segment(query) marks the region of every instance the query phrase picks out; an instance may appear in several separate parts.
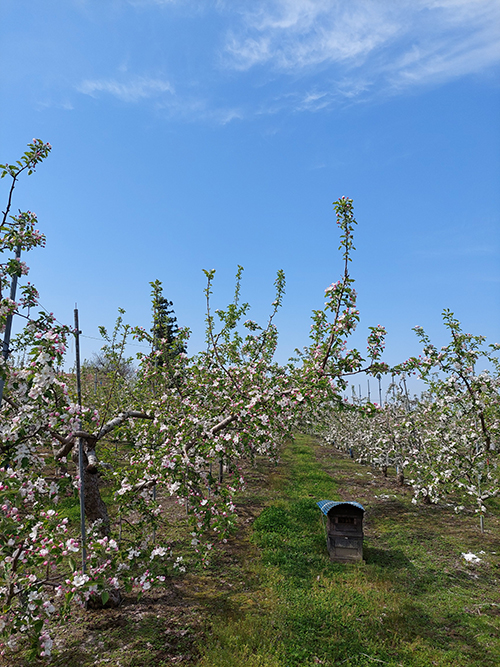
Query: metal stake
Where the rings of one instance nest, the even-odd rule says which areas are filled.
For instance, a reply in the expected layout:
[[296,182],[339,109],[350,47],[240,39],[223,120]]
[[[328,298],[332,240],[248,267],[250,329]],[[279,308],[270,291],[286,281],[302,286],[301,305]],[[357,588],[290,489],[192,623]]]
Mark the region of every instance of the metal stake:
[[[82,552],[82,573],[86,572],[86,540],[85,517],[84,471],[83,458],[83,438],[78,438],[79,466],[80,492],[80,514],[81,530]],[[77,390],[78,404],[81,408],[82,404],[81,389],[80,358],[79,335],[79,328],[78,309],[75,304],[74,314],[75,334],[76,377],[77,383]],[[79,421],[79,428],[81,431],[81,421]]]
[[[154,484],[153,489],[153,501],[156,501],[156,484]],[[154,526],[153,531],[153,544],[157,543],[156,542],[156,529]]]
[[[9,349],[13,318],[13,314],[8,314],[6,321],[6,325],[2,349],[2,355],[4,360],[6,361],[9,355]],[[18,276],[14,275],[12,279],[10,296],[10,300],[15,302]],[[2,376],[0,379],[0,408],[2,403],[5,380]],[[16,260],[20,260],[21,252],[21,245],[18,245],[16,249],[16,254],[15,256]]]

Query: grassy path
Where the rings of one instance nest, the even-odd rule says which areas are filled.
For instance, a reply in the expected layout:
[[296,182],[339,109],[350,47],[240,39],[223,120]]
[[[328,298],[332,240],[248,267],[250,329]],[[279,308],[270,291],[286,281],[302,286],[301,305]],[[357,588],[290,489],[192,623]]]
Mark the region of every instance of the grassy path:
[[[499,520],[488,518],[489,531],[481,537],[475,516],[457,517],[447,508],[412,506],[409,491],[398,489],[394,482],[317,445],[305,437],[299,437],[285,451],[282,464],[265,491],[269,501],[254,523],[247,543],[240,544],[240,553],[230,567],[216,566],[210,576],[233,582],[212,617],[212,626],[198,667],[306,667],[316,665],[429,667],[433,665],[455,667],[495,667],[500,664],[500,557]],[[322,499],[359,500],[367,510],[365,520],[365,562],[352,565],[331,563],[327,555],[323,527],[316,501]],[[481,563],[468,565],[461,552],[481,553]]]

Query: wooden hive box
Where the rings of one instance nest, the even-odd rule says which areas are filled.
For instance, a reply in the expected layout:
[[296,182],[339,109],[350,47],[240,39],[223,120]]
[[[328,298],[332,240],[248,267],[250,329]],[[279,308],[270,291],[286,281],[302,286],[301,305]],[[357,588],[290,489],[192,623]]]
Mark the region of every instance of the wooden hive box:
[[363,560],[363,518],[365,510],[362,505],[356,502],[345,502],[322,500],[317,503],[326,519],[326,526],[327,548],[332,561],[341,562],[354,562]]

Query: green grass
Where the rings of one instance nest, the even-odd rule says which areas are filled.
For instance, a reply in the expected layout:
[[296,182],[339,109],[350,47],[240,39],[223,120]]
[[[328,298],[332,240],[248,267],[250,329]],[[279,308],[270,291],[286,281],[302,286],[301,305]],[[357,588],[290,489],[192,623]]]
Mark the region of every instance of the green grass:
[[[500,542],[492,533],[482,538],[476,529],[476,517],[456,517],[448,508],[412,506],[409,494],[392,490],[390,500],[374,500],[385,491],[386,481],[347,459],[336,456],[329,461],[310,439],[301,436],[285,450],[283,466],[272,482],[272,499],[254,523],[251,539],[255,549],[253,558],[242,565],[248,583],[213,620],[210,643],[205,647],[200,667],[235,667],[246,665],[262,667],[306,667],[320,664],[354,666],[382,664],[427,667],[433,665],[455,667],[493,667],[500,664],[500,613],[498,589],[499,562]],[[316,501],[322,499],[340,499],[338,484],[345,485],[356,481],[359,494],[369,494],[361,500],[367,509],[365,526],[365,562],[354,564],[331,563],[327,555],[323,525]],[[472,550],[476,553],[482,548],[486,552],[480,565],[468,566],[459,554]]]

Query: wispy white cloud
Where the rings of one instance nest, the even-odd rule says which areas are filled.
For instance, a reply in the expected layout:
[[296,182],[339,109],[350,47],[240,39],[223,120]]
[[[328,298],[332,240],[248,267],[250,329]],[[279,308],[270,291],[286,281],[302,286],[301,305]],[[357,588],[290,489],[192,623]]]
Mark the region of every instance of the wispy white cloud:
[[[193,0],[121,0],[125,4],[161,8],[166,17],[173,6],[196,7],[207,13],[208,29],[224,30],[218,37],[223,71],[213,66],[214,51],[203,52],[203,60],[185,76],[179,70],[176,58],[169,63],[169,70],[175,73],[176,88],[161,75],[133,76],[124,65],[115,77],[86,79],[78,87],[78,92],[93,96],[109,95],[128,103],[147,100],[173,117],[196,118],[221,123],[286,110],[316,112],[382,95],[395,94],[426,84],[437,84],[462,76],[481,72],[500,62],[500,0],[251,0],[210,0],[199,5]],[[220,12],[217,24],[208,20],[213,11]],[[240,94],[243,88],[245,100]]]
[[179,119],[186,121],[197,121],[201,120],[218,125],[225,125],[233,121],[244,119],[244,112],[240,109],[233,105],[214,105],[210,99],[202,95],[186,92],[178,94],[171,83],[163,79],[143,76],[128,75],[128,66],[119,67],[121,75],[119,79],[112,78],[102,79],[86,79],[76,87],[78,92],[95,97],[104,94],[111,95],[125,103],[134,103],[144,100],[152,102],[157,113],[164,114],[170,118]]
[[201,120],[218,125],[225,125],[236,120],[241,120],[246,116],[241,108],[226,106],[228,107],[214,105],[210,99],[204,97],[189,95],[183,96],[177,95],[161,101],[156,106],[157,112],[166,114],[169,118],[180,119],[187,121],[197,121]]
[[300,76],[327,70],[336,82],[351,81],[348,87],[337,84],[337,92],[352,96],[366,91],[371,82],[385,89],[397,89],[418,84],[445,80],[480,71],[500,62],[500,2],[495,0],[368,0],[261,0],[251,4],[251,8],[242,13],[240,23],[228,31],[225,47],[225,66],[242,72],[260,66],[269,66],[275,71]]
[[418,46],[414,45],[393,62],[386,70],[389,82],[396,88],[421,83],[434,83],[482,71],[491,66],[500,62],[500,28],[497,35],[493,25],[490,29],[486,28],[473,34],[457,36],[449,39],[442,43],[423,43]]
[[381,13],[378,4],[374,4],[371,0],[346,2],[335,0],[275,0],[260,3],[257,9],[245,14],[242,26],[230,32],[226,46],[230,64],[237,69],[248,69],[257,64],[269,63],[281,70],[301,68],[332,62],[360,61],[378,46],[387,42],[399,29],[399,25],[391,19],[390,12]]
[[60,101],[55,101],[51,99],[43,99],[36,102],[36,108],[41,111],[47,109],[61,109],[65,111],[72,111],[74,108],[73,103],[68,100]]
[[146,77],[133,77],[126,80],[119,81],[115,79],[87,79],[77,86],[77,90],[81,93],[95,97],[100,93],[107,93],[125,102],[136,102],[143,99],[161,96],[165,93],[174,93],[174,89],[170,83],[162,79]]

